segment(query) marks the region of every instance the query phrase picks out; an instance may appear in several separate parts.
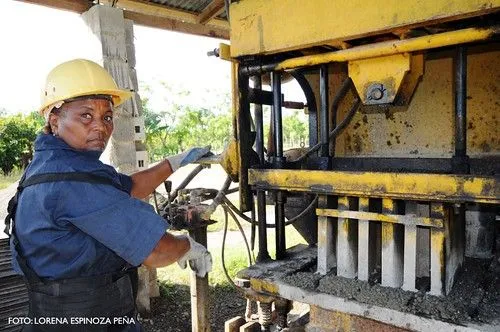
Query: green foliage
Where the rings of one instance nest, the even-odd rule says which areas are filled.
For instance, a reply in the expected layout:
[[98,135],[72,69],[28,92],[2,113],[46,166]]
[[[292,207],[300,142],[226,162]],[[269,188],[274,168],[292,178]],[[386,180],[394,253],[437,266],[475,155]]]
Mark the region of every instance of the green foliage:
[[36,113],[32,113],[26,116],[19,114],[8,116],[3,116],[0,120],[0,168],[5,176],[9,174],[15,167],[24,168],[32,158],[33,150],[33,143],[37,133],[43,127],[43,119]]
[[[191,147],[196,146],[211,146],[212,151],[221,152],[229,137],[231,130],[231,116],[229,110],[228,99],[222,95],[219,101],[221,109],[216,112],[212,109],[197,106],[190,103],[190,93],[187,91],[182,91],[172,92],[172,88],[165,84],[163,86],[167,92],[175,95],[173,99],[164,110],[152,110],[149,104],[150,98],[144,97],[142,103],[145,122],[146,143],[149,155],[151,161],[159,160],[168,155],[173,155],[182,152]],[[145,90],[146,94],[151,92],[147,87]]]
[[[203,146],[210,145],[214,153],[221,153],[232,135],[231,98],[229,91],[221,91],[206,89],[204,95],[196,97],[189,91],[184,88],[175,86],[165,82],[160,82],[160,86],[154,89],[162,92],[155,91],[149,86],[141,84],[142,104],[146,135],[146,144],[151,162],[160,160],[166,156],[176,154],[194,146]],[[285,148],[297,147],[308,141],[308,126],[306,116],[298,111],[292,111],[286,110],[283,116],[283,132],[284,144]],[[264,107],[264,131],[267,135],[269,128],[270,107]],[[163,101],[162,106],[152,106],[160,95]]]
[[293,143],[299,142],[303,142],[308,141],[307,135],[307,131],[306,122],[300,119],[298,111],[294,111],[292,115],[287,116],[283,117],[283,133],[285,141],[291,146],[296,145]]
[[4,175],[0,174],[0,190],[6,188],[13,183],[20,179],[23,173],[23,169],[15,168],[7,175]]

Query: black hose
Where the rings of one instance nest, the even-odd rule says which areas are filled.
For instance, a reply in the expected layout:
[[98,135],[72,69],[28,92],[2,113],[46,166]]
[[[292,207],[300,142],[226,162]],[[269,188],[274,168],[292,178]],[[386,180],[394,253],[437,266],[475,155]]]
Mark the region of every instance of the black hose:
[[197,165],[187,176],[179,185],[174,191],[171,196],[171,201],[174,201],[178,194],[179,190],[184,189],[194,178],[199,173],[206,167],[202,165]]
[[222,241],[221,254],[221,261],[223,270],[226,277],[230,284],[236,289],[242,291],[234,282],[230,276],[225,265],[225,243],[227,234],[228,222],[228,213],[225,207],[224,209],[225,221],[224,226],[223,237]]
[[[313,200],[304,210],[294,217],[286,221],[285,226],[291,225],[292,224],[296,221],[302,217],[307,213],[314,207],[317,202],[318,198],[317,194],[316,196]],[[237,209],[237,207],[226,197],[224,197],[223,200],[224,202],[230,209],[244,220],[250,223],[252,223],[252,219],[247,216]],[[266,224],[266,228],[271,228],[275,227],[275,224]]]
[[244,240],[246,248],[247,248],[247,252],[249,264],[249,266],[252,265],[252,258],[249,244],[243,229],[241,225],[233,211],[229,208],[227,210],[233,219],[237,226]]
[[158,215],[159,213],[159,209],[156,195],[157,193],[155,189],[152,194],[153,194],[154,202],[155,206],[155,210]]
[[[349,123],[352,118],[355,114],[359,107],[361,102],[359,98],[356,98],[353,105],[346,116],[338,126],[329,133],[329,138],[330,140],[338,135]],[[306,153],[297,159],[292,162],[298,162],[302,161],[318,150],[321,146],[321,143],[318,143],[307,151]]]

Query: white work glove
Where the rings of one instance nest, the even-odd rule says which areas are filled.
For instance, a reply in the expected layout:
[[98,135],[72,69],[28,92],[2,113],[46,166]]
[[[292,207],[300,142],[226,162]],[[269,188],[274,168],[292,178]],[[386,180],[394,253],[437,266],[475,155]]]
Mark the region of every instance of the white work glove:
[[199,277],[205,277],[206,274],[212,270],[212,258],[210,252],[201,244],[197,242],[188,235],[180,235],[179,237],[183,238],[187,238],[189,240],[190,248],[177,262],[182,269],[185,269],[188,261],[191,268],[196,274]]
[[174,172],[181,167],[186,165],[197,161],[201,158],[209,154],[210,152],[210,145],[205,147],[197,147],[189,149],[183,153],[172,156],[165,158],[169,161],[172,171]]

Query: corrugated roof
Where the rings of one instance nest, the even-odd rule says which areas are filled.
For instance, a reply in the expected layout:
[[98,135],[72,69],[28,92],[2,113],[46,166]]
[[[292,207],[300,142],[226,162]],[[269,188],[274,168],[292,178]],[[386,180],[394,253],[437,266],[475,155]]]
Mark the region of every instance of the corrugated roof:
[[188,11],[196,13],[200,13],[204,9],[213,1],[211,0],[151,0],[149,2],[163,5],[177,9]]

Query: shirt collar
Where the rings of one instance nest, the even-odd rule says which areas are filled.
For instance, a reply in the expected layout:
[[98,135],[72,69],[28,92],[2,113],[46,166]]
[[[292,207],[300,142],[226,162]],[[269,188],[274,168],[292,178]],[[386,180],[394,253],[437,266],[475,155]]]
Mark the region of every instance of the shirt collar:
[[96,159],[99,159],[103,151],[84,151],[75,149],[71,147],[63,140],[59,137],[47,134],[41,134],[37,136],[34,145],[35,151],[54,150],[66,150],[70,151]]

